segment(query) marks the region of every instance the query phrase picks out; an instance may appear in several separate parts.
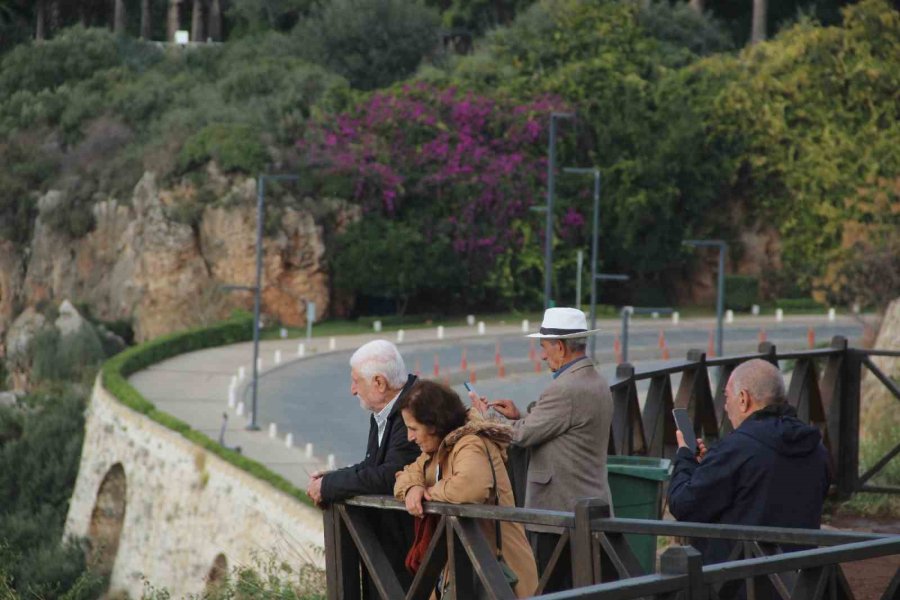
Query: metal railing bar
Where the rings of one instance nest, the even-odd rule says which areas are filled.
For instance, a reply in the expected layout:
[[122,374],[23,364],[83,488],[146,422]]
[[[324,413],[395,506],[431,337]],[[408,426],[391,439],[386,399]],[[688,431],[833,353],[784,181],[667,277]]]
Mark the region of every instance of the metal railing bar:
[[859,487],[857,491],[874,493],[889,494],[895,494],[900,493],[900,486],[892,485],[885,485],[877,486],[867,484]]
[[682,591],[688,583],[688,575],[665,575],[653,574],[620,581],[592,585],[561,592],[556,592],[534,597],[543,600],[632,600],[639,597]]
[[[558,527],[560,532],[564,529],[574,527],[574,512],[569,512],[475,504],[452,504],[436,502],[424,502],[423,507],[425,513],[459,517],[485,519]],[[344,501],[346,505],[394,510],[406,510],[405,505],[390,496],[374,496],[358,496]]]
[[845,544],[834,547],[798,551],[772,556],[728,562],[704,567],[703,571],[705,584],[711,584],[792,570],[816,568],[846,562],[863,560],[900,553],[900,536],[889,536],[888,538]]
[[863,363],[879,380],[893,394],[896,399],[900,400],[900,387],[889,377],[867,356],[863,356],[862,361]]
[[900,442],[893,449],[886,454],[874,465],[862,475],[859,478],[857,484],[862,487],[866,482],[879,472],[884,466],[900,452]]
[[735,525],[669,521],[661,521],[648,519],[600,518],[591,521],[591,531],[642,534],[737,540],[781,544],[828,546],[884,539],[895,537],[885,534],[826,531],[803,529]]
[[900,357],[900,350],[893,350],[871,349],[864,350],[855,350],[869,356],[894,357]]

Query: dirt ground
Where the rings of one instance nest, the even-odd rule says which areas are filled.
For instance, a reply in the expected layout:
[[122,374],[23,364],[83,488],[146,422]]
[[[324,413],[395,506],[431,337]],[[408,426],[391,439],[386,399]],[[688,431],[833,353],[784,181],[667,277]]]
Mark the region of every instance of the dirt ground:
[[[900,568],[900,554],[870,560],[851,562],[842,564],[843,571],[853,591],[856,600],[880,600],[890,581]],[[822,529],[832,528],[880,533],[900,534],[900,520],[876,520],[853,517],[831,517],[827,526]],[[900,600],[899,598],[889,600]]]

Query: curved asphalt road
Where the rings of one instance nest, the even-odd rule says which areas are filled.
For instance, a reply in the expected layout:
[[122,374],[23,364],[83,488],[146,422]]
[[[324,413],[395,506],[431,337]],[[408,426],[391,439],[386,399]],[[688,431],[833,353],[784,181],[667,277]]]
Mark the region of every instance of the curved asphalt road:
[[[316,456],[334,454],[338,466],[358,461],[364,452],[368,431],[368,415],[349,392],[349,361],[352,351],[341,351],[311,357],[286,364],[261,376],[258,393],[258,423],[277,423],[279,432],[292,432],[297,446],[313,442]],[[452,374],[458,392],[464,393],[460,367],[462,347],[466,348],[468,368],[493,369],[497,344],[506,365],[519,362],[519,372],[503,378],[484,378],[475,385],[479,392],[490,397],[510,397],[522,408],[536,398],[551,379],[548,370],[535,374],[521,364],[529,358],[529,340],[519,335],[498,338],[486,336],[482,338],[425,342],[399,346],[409,371],[419,370],[425,376],[432,375],[436,356],[441,370],[441,378]],[[783,350],[807,348],[808,328],[813,326],[817,342],[827,342],[834,335],[845,335],[853,345],[862,333],[863,324],[848,317],[831,323],[821,317],[810,317],[775,323],[769,318],[727,325],[725,331],[725,354],[749,353],[756,350],[761,326],[766,330],[767,339]],[[630,339],[629,359],[639,368],[652,368],[660,358],[659,331],[662,326],[672,358],[683,358],[689,348],[707,349],[710,329],[709,323],[672,325],[669,321],[633,321]],[[601,332],[597,339],[597,354],[601,372],[611,381],[614,373],[614,333]],[[244,400],[249,401],[249,390],[244,388]],[[393,334],[384,334],[390,340]]]

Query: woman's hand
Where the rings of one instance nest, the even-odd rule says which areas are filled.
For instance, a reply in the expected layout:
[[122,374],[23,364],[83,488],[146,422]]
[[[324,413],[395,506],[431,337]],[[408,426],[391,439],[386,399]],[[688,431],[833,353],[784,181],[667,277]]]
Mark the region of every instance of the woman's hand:
[[430,496],[427,495],[426,489],[422,486],[417,485],[408,489],[405,496],[405,503],[407,511],[414,517],[423,517],[424,511],[422,504],[423,498],[430,501]]

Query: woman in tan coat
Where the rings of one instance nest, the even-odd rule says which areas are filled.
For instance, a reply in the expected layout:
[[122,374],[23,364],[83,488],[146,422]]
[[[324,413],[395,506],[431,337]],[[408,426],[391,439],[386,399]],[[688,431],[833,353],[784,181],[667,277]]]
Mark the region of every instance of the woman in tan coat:
[[[407,427],[409,440],[416,442],[422,451],[418,459],[398,473],[394,490],[396,498],[405,502],[410,515],[423,517],[422,500],[463,504],[467,503],[494,504],[496,499],[499,506],[514,507],[514,497],[505,465],[507,446],[511,438],[511,429],[506,425],[484,420],[473,410],[470,417],[457,394],[445,385],[420,379],[400,402],[399,409]],[[519,598],[532,596],[538,583],[535,561],[521,524],[501,521],[500,532],[503,559],[519,579],[513,590]],[[498,554],[495,521],[484,520],[481,526],[489,546]]]

